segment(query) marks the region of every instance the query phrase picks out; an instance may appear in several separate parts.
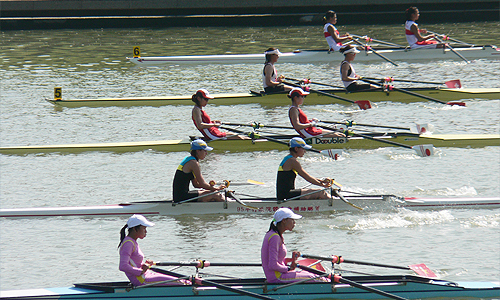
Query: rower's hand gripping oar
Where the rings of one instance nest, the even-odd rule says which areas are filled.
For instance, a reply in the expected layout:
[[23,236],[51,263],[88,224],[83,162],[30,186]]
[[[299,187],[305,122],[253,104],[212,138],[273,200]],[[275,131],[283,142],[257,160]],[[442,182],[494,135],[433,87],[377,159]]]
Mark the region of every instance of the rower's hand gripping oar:
[[314,274],[320,275],[324,277],[334,277],[330,279],[335,282],[343,283],[347,284],[351,286],[384,296],[393,299],[402,300],[406,300],[406,298],[401,297],[384,291],[367,286],[363,285],[359,283],[342,277],[338,275],[329,274],[325,272],[317,270],[317,269],[306,266],[299,265],[298,263],[297,267]]
[[[391,86],[391,90],[392,89],[411,95],[425,99],[431,101],[438,103],[450,105],[466,106],[464,102],[445,102],[434,98],[409,91],[404,89],[398,88]],[[360,80],[364,81],[371,84],[377,85],[383,87],[384,85],[385,84],[369,80],[365,78],[361,77]]]
[[[371,103],[369,100],[359,100],[355,101],[345,98],[338,96],[337,95],[322,91],[313,89],[306,89],[310,92],[313,92],[322,95],[333,98],[338,99],[342,101],[348,102],[352,104],[357,104],[360,109],[364,110],[372,108]],[[299,85],[287,82],[283,82],[283,83],[288,85],[298,87],[302,87]]]
[[[250,138],[255,139],[260,139],[258,138],[266,139],[270,141],[284,145],[288,147],[289,143],[284,141],[267,136],[265,136],[252,132],[248,134],[240,130],[223,126],[220,126],[220,128],[242,134],[247,134]],[[336,149],[320,150],[322,151],[312,148],[311,149],[307,149],[307,151],[310,151],[318,153],[331,158],[335,160],[338,160],[339,156],[342,154],[342,150]]]
[[371,266],[378,267],[398,269],[405,270],[412,270],[417,274],[423,276],[433,278],[437,278],[437,275],[424,264],[411,265],[407,266],[398,266],[378,263],[366,262],[354,260],[346,259],[341,256],[335,256],[335,255],[327,257],[323,256],[312,255],[302,254],[301,257],[314,259],[331,262],[336,264],[345,263]]
[[[190,281],[194,284],[200,285],[211,286],[224,290],[251,297],[260,299],[269,300],[274,300],[273,298],[244,290],[231,287],[223,284],[193,276]],[[151,268],[152,271],[159,273],[177,277],[186,277],[182,274],[157,268]]]

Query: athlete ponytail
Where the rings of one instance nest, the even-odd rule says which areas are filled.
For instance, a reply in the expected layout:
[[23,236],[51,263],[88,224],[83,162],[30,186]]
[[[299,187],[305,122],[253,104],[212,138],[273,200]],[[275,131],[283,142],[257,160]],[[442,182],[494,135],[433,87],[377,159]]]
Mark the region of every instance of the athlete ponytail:
[[191,101],[192,100],[196,105],[196,106],[200,107],[200,103],[198,98],[198,94],[194,94],[193,93]]
[[271,231],[272,230],[278,233],[281,238],[282,242],[283,241],[283,237],[281,232],[278,229],[277,224],[281,223],[279,222],[275,224],[274,221],[275,223],[274,219],[272,222],[271,220],[270,226],[268,231]]
[[125,226],[123,226],[120,232],[120,242],[117,248],[121,248],[120,247],[123,241],[126,236],[125,233],[125,229],[129,227],[128,226],[126,223]]

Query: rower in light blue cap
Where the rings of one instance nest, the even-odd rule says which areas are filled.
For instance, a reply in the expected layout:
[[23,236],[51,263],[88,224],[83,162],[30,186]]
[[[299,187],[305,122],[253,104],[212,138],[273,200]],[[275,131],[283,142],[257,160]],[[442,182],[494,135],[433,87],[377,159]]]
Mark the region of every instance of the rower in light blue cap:
[[[191,142],[190,155],[184,158],[177,168],[174,178],[173,185],[173,202],[179,202],[192,201],[205,202],[224,201],[224,197],[219,191],[223,190],[226,186],[221,185],[217,186],[206,182],[201,173],[199,161],[204,159],[213,148],[208,146],[206,142],[200,139],[197,139]],[[190,183],[197,189],[189,191]]]
[[[289,142],[289,153],[281,162],[277,174],[276,191],[278,200],[291,199],[300,199],[304,200],[313,199],[327,199],[331,197],[326,190],[331,186],[331,180],[327,178],[320,180],[308,174],[302,167],[297,158],[302,157],[306,151],[312,148],[301,137],[294,137]],[[295,181],[297,174],[310,183],[324,188],[322,189],[295,189]]]
[[213,150],[213,148],[208,146],[206,142],[200,139],[197,139],[191,142],[191,146],[190,150],[204,150],[209,151]]
[[306,143],[302,138],[298,137],[295,137],[291,139],[289,143],[290,147],[290,148],[299,147],[303,148],[307,150],[312,148],[312,146],[306,144]]

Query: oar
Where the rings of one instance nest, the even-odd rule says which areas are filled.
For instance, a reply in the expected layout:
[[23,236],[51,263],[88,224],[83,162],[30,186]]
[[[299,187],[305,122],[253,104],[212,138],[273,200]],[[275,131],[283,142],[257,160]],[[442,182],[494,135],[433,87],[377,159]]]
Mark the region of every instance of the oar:
[[448,40],[449,40],[462,44],[470,46],[474,46],[474,44],[467,43],[450,37],[446,35],[434,32],[427,30],[427,32],[435,35],[443,37],[443,39]]
[[206,267],[213,266],[234,267],[232,266],[245,267],[260,267],[263,265],[260,263],[240,263],[242,262],[234,263],[229,263],[231,262],[224,263],[210,262],[206,260],[196,260],[198,261],[188,262],[156,262],[155,265],[158,266],[194,266],[194,267],[202,269]]
[[269,128],[286,129],[294,129],[293,127],[289,126],[271,125],[265,125],[261,123],[255,122],[248,124],[241,123],[225,122],[221,123],[224,125],[235,126],[242,126],[251,127],[254,129],[259,129],[265,127]]
[[430,277],[436,277],[438,276],[424,264],[413,265],[407,266],[399,266],[384,264],[351,260],[336,256],[327,257],[314,255],[301,254],[301,257],[321,260],[324,261],[328,261],[334,263],[346,263],[371,266],[380,267],[397,269],[406,270],[411,270],[415,272],[419,275]]
[[[446,102],[427,96],[423,95],[400,88],[392,87],[395,90],[418,97],[431,101],[442,104],[464,106],[466,106],[464,102]],[[381,83],[376,82],[363,78],[361,78],[361,80],[375,85],[382,86],[384,85]]]
[[404,46],[397,44],[384,41],[371,38],[370,38],[366,36],[361,36],[353,34],[350,35],[356,38],[363,39],[364,39],[368,41],[372,41],[385,44],[388,45],[400,48],[405,48]]
[[392,77],[380,78],[367,77],[363,77],[363,78],[373,80],[389,82],[395,81],[413,83],[432,84],[439,85],[443,85],[446,83],[442,82],[434,82],[424,81],[410,80],[396,79]]
[[[360,109],[364,110],[372,108],[371,103],[369,100],[359,100],[355,101],[345,98],[329,93],[318,90],[309,89],[310,92],[315,92],[315,93],[330,97],[354,104],[358,105]],[[284,84],[290,85],[293,86],[299,87],[301,86],[291,83],[284,82]]]
[[313,84],[330,87],[342,89],[345,89],[345,87],[337,86],[329,84],[322,83],[316,82],[314,82],[309,79],[302,79],[302,80],[291,78],[285,77],[286,80],[291,80],[299,82],[303,82],[305,84]]
[[[434,151],[434,146],[430,144],[412,146],[392,141],[380,138],[375,138],[371,136],[350,131],[348,131],[346,135],[350,135],[357,136],[376,141],[406,148],[414,150],[420,156],[425,157],[433,155]],[[333,130],[333,128],[327,126],[315,125],[318,127],[326,129]]]
[[[374,293],[393,299],[403,300],[407,299],[384,291],[367,286],[363,285],[359,283],[342,277],[335,274],[333,279],[332,277],[332,281],[338,281],[338,282],[347,284],[354,287]],[[303,266],[299,264],[298,263],[297,267],[314,274],[321,275],[325,277],[329,276],[330,274],[315,269],[307,266]]]
[[[265,185],[265,183],[250,179],[249,179],[245,182],[234,182],[229,180],[225,180],[220,183],[221,184],[225,185],[227,188],[229,185],[236,186],[255,185]],[[209,185],[216,185],[215,181],[210,181]]]
[[247,207],[251,209],[259,210],[261,208],[251,206],[243,202],[240,198],[235,195],[233,191],[228,191],[228,196],[232,198],[241,205],[245,207]]
[[336,121],[328,121],[320,120],[319,122],[330,124],[335,124],[344,125],[348,127],[357,126],[371,127],[382,128],[394,129],[403,130],[408,130],[415,133],[419,134],[424,133],[430,131],[430,127],[431,128],[435,127],[431,124],[427,124],[423,125],[417,124],[408,128],[408,127],[385,126],[384,125],[364,124],[351,121],[348,120],[340,122]]
[[[337,160],[340,155],[341,155],[342,151],[343,150],[332,149],[324,150],[320,150],[322,151],[312,148],[306,150],[310,151],[315,152],[331,158],[335,160]],[[267,136],[265,136],[251,132],[248,136],[253,139],[257,139],[261,138],[266,139],[270,141],[289,146],[288,142],[287,142]],[[225,129],[229,131],[233,131],[237,133],[243,134],[247,134],[244,132],[236,129],[230,128],[224,126],[220,126],[220,128]]]
[[366,52],[370,50],[375,54],[388,62],[389,62],[395,66],[399,66],[395,62],[389,59],[383,55],[379,53],[374,49],[370,46],[366,44],[364,44],[360,42],[356,39],[353,39],[353,41],[359,45],[364,47]]
[[470,63],[467,59],[456,51],[453,47],[446,43],[444,43],[442,39],[441,39],[437,36],[433,37],[440,42],[444,44],[445,47],[447,47],[455,54],[467,63]]
[[339,198],[347,204],[355,208],[360,210],[364,210],[364,209],[352,203],[343,197],[337,190],[332,188],[331,191],[332,195],[333,195]]
[[[240,289],[233,288],[229,286],[215,282],[203,279],[196,277],[192,277],[192,282],[199,285],[212,286],[224,290],[251,297],[260,299],[269,300],[274,300],[273,298],[262,295],[244,290]],[[184,277],[184,275],[169,271],[157,268],[150,268],[155,272],[178,277]]]

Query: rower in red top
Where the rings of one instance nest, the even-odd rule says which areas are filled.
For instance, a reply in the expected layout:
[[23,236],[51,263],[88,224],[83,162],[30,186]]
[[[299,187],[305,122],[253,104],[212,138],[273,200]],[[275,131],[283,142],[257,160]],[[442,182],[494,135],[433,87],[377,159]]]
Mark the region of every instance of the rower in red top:
[[192,119],[197,129],[202,133],[205,140],[208,141],[220,139],[246,139],[247,137],[232,134],[228,136],[226,132],[220,131],[218,127],[222,125],[222,123],[220,120],[216,120],[212,121],[207,113],[202,109],[207,105],[209,100],[215,98],[209,94],[209,92],[205,89],[200,89],[192,96],[192,100],[195,104],[192,110]]
[[325,24],[324,27],[324,35],[329,46],[329,51],[339,51],[343,44],[341,43],[352,40],[352,36],[350,36],[348,32],[341,36],[336,27],[334,26],[337,22],[337,16],[335,11],[329,10],[325,15],[323,19]]
[[420,34],[425,34],[428,32],[424,29],[419,29],[418,24],[414,21],[418,20],[420,15],[417,7],[411,7],[406,10],[406,16],[407,20],[405,23],[405,30],[406,38],[411,48],[443,48],[444,44],[437,43],[439,41],[433,40],[436,36],[433,34],[423,36]]
[[338,132],[334,132],[327,130],[323,130],[319,128],[315,127],[318,120],[313,118],[314,119],[309,120],[306,115],[298,106],[303,105],[305,97],[310,93],[304,91],[300,88],[294,88],[289,92],[288,97],[292,99],[292,104],[289,109],[289,118],[291,123],[293,127],[302,138],[320,137],[345,137],[344,133]]

